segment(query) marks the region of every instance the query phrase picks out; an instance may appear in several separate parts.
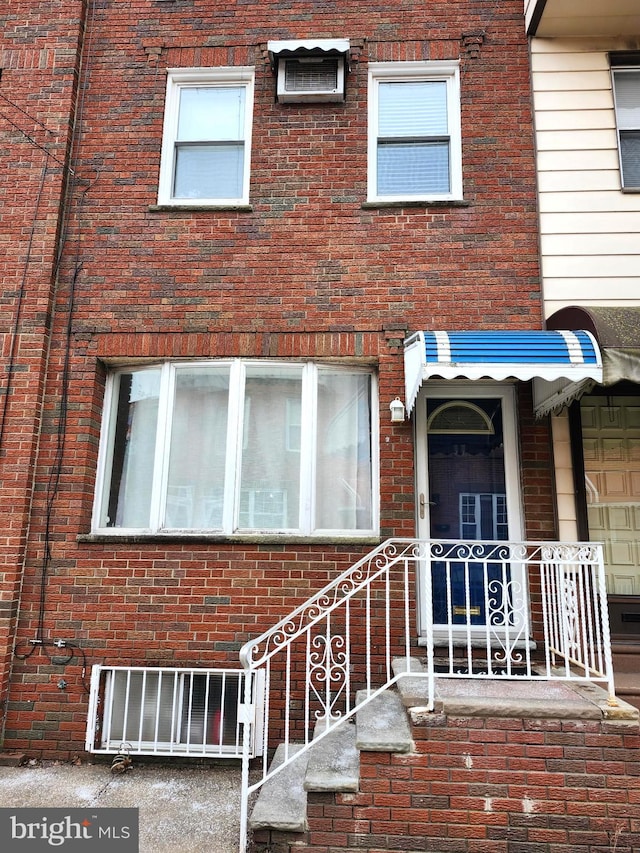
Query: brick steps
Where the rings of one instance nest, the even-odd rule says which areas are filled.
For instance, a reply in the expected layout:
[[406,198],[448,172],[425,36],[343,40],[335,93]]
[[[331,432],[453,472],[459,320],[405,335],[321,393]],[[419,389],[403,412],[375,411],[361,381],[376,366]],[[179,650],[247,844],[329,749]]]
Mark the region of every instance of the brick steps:
[[[397,658],[392,663],[395,676],[406,673],[396,684],[397,690],[386,690],[362,706],[355,715],[355,724],[348,721],[315,743],[289,766],[263,785],[249,821],[251,830],[277,830],[300,833],[307,831],[307,792],[358,792],[360,752],[413,753],[415,749],[409,719],[419,724],[432,713],[426,710],[428,699],[428,681],[423,677],[412,677],[411,673],[425,673],[425,667],[417,658]],[[510,681],[439,680],[436,709],[446,715],[485,718],[501,717],[593,721],[609,720],[638,725],[638,710],[624,692],[625,679],[635,678],[634,673],[622,673],[616,680],[617,694],[622,701],[616,709],[608,707],[606,691],[595,685],[576,685],[572,687],[559,683],[519,682],[517,687]],[[276,752],[273,765],[281,763],[285,748],[281,745]],[[357,704],[363,704],[367,693],[361,690],[357,695]],[[314,733],[316,739],[322,732],[323,720],[319,720]]]

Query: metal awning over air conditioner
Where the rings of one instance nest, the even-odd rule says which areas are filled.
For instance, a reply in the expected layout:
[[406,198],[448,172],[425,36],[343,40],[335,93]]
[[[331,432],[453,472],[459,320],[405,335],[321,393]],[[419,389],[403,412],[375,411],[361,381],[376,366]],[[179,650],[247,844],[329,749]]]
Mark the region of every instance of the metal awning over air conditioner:
[[329,102],[343,101],[345,96],[345,70],[348,70],[350,43],[348,39],[311,39],[309,40],[291,40],[269,41],[267,47],[272,65],[276,71],[277,81],[276,93],[278,102],[283,103]]

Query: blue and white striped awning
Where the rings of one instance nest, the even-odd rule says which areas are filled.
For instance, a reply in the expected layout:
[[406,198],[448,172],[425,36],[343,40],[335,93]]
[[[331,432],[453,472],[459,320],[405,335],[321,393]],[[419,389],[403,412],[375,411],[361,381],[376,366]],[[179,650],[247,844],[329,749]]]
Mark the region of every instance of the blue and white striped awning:
[[471,380],[486,379],[501,381],[513,378],[524,381],[533,380],[542,382],[537,397],[536,412],[540,415],[559,408],[582,393],[588,385],[602,381],[602,363],[599,349],[594,337],[587,331],[515,331],[498,330],[494,331],[423,331],[415,333],[405,341],[405,383],[407,412],[411,411],[422,383],[429,378],[457,379],[462,378]]

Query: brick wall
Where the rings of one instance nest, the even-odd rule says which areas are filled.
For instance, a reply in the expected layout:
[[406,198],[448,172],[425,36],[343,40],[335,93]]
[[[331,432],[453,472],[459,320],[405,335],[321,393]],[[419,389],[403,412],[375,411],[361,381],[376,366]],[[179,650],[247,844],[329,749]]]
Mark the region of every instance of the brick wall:
[[14,0],[4,14],[0,50],[0,136],[3,154],[0,160],[0,306],[0,517],[3,521],[0,548],[0,730],[3,726],[16,629],[33,493],[33,483],[41,423],[46,364],[55,299],[56,262],[62,219],[64,192],[69,175],[67,167],[75,103],[83,4],[80,0],[62,0],[56,3]]
[[[109,365],[123,360],[230,356],[346,359],[377,366],[379,380],[381,537],[415,535],[413,445],[410,423],[390,426],[388,403],[403,392],[402,341],[406,332],[426,328],[539,328],[541,324],[534,164],[527,51],[520,0],[487,4],[464,0],[392,0],[380,7],[365,3],[212,3],[207,0],[133,0],[128,4],[107,0],[89,4],[68,221],[56,290],[50,288],[62,176],[42,220],[37,245],[42,254],[42,289],[29,277],[30,310],[38,319],[21,386],[14,385],[10,451],[1,461],[16,483],[4,496],[15,532],[7,546],[6,605],[15,617],[18,587],[23,583],[17,651],[4,745],[56,757],[82,750],[86,712],[86,675],[91,663],[207,665],[236,662],[238,647],[366,552],[372,544],[226,542],[213,539],[91,540],[90,529],[105,375]],[[366,206],[368,61],[453,58],[461,60],[464,205]],[[159,210],[157,192],[167,67],[252,64],[256,66],[250,210]],[[81,4],[59,3],[60,19],[44,18],[37,1],[12,4],[9,34],[22,51],[12,91],[44,124],[69,129]],[[348,37],[354,46],[345,104],[274,104],[274,78],[266,54],[267,39]],[[43,165],[31,144],[11,168],[20,213],[6,244],[21,247],[11,265],[9,297],[14,300]],[[553,534],[553,519],[535,503],[551,493],[544,425],[526,426],[539,438],[534,459],[527,453],[523,470],[531,532]],[[77,645],[62,657],[50,643],[58,637]],[[28,642],[40,628],[47,643],[33,648]],[[18,181],[27,161],[29,180]]]
[[640,741],[637,723],[527,719],[447,717],[436,714],[423,726],[413,726],[415,754],[361,753],[360,792],[355,794],[309,794],[309,834],[292,836],[281,833],[256,834],[254,851],[267,849],[272,853],[338,853],[355,850],[370,853],[410,851],[417,853],[633,853],[640,848]]

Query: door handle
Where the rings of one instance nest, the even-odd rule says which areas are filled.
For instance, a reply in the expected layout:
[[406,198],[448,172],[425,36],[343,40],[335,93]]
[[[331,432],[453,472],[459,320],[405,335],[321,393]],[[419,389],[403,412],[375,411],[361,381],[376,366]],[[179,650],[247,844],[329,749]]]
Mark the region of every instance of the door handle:
[[420,493],[419,498],[419,515],[421,519],[425,519],[425,510],[426,502],[424,493]]

